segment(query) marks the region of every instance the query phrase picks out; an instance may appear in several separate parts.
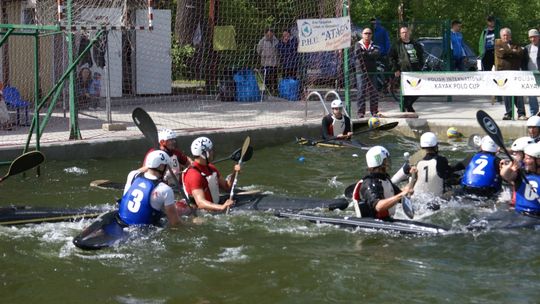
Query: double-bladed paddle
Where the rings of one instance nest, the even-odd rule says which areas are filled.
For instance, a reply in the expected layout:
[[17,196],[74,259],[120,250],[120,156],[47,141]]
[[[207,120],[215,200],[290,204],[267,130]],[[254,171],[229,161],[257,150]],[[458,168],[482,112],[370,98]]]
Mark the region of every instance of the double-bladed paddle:
[[375,131],[385,131],[390,130],[396,127],[397,126],[399,122],[395,121],[397,122],[393,122],[381,125],[378,127],[360,131],[354,133],[353,136],[356,135],[370,132]]
[[[244,141],[241,152],[239,162],[238,160],[238,165],[240,165],[241,167],[244,158],[249,148],[250,142],[250,138],[251,137],[247,136]],[[236,172],[235,177],[232,184],[230,194],[230,199],[233,199],[234,195],[234,191],[238,180],[238,172]],[[226,213],[230,212],[229,211],[229,208],[227,208]]]
[[11,164],[9,168],[7,174],[0,178],[0,182],[4,181],[11,176],[18,174],[35,167],[42,163],[45,159],[43,154],[39,151],[32,151],[23,154],[16,158]]
[[[486,133],[502,150],[511,161],[513,159],[508,151],[505,146],[501,130],[492,117],[489,116],[486,112],[482,110],[478,110],[476,114],[477,120],[482,128]],[[520,168],[518,172],[519,176],[525,183],[529,185],[532,190],[533,191],[538,194],[537,189],[532,186],[521,168]]]

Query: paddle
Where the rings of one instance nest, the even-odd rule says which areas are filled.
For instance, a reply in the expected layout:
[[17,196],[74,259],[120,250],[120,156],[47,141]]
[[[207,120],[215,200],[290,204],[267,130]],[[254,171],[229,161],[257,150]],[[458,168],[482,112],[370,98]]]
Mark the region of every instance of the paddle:
[[[225,158],[220,159],[212,162],[215,164],[227,160],[232,160],[237,162],[240,160],[241,156],[242,148],[238,148],[240,149],[235,150],[231,155]],[[253,154],[253,147],[251,146],[249,146],[243,158],[243,162],[246,162],[250,160]]]
[[[404,210],[405,215],[411,219],[413,219],[415,213],[414,210],[412,203],[408,195],[404,196],[403,196],[401,200],[402,206],[403,212]],[[413,188],[417,180],[417,174],[412,174],[412,176],[407,186],[410,188]]]
[[470,136],[468,140],[468,146],[475,149],[480,149],[481,145],[482,137],[480,134],[476,134],[476,133]]
[[390,130],[394,128],[398,125],[399,122],[395,121],[397,122],[393,122],[381,125],[379,127],[375,128],[373,128],[356,132],[353,134],[356,135],[366,133],[374,131],[385,131]]
[[[503,141],[502,133],[500,129],[492,117],[489,116],[486,112],[482,110],[478,110],[476,114],[477,120],[481,127],[487,134],[502,150],[510,160],[514,159],[512,157],[506,148],[504,144],[504,139]],[[537,190],[532,186],[521,168],[518,172],[519,176],[532,190],[538,194]]]
[[0,177],[0,183],[5,180],[11,176],[18,174],[35,167],[42,163],[45,159],[43,154],[39,151],[32,151],[23,154],[18,157],[11,163],[7,173],[2,177]]
[[[133,121],[146,138],[156,150],[159,149],[159,142],[157,128],[153,120],[145,110],[141,108],[135,108],[132,114]],[[186,194],[183,190],[180,182],[172,170],[168,165],[167,167],[168,171],[174,181],[178,187],[178,190],[186,201],[189,202],[189,199]]]
[[[247,136],[244,141],[241,152],[240,158],[238,162],[238,165],[242,166],[243,159],[249,147],[250,142],[250,138],[251,137]],[[234,191],[237,184],[238,178],[238,172],[237,172],[233,181],[233,183],[231,187],[230,196],[229,198],[232,200],[234,196]],[[229,211],[229,207],[227,207],[226,213],[227,215]]]
[[149,115],[144,109],[138,107],[133,110],[132,114],[132,118],[134,122],[141,132],[142,132],[144,136],[151,144],[155,149],[159,149],[159,144],[158,133],[157,128],[151,117]]

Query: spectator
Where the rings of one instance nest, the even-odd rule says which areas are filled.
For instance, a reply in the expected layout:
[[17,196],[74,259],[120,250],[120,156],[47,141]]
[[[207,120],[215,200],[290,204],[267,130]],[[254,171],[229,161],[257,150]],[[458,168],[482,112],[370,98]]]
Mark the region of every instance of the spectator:
[[452,62],[451,69],[453,70],[460,71],[464,71],[464,62],[465,52],[463,46],[464,42],[463,41],[463,36],[461,32],[461,28],[462,24],[461,21],[455,20],[451,24],[451,41],[452,57],[451,64]]
[[[532,29],[528,31],[529,40],[531,43],[525,46],[524,49],[522,65],[522,70],[526,70],[531,71],[538,72],[539,68],[540,60],[539,44],[540,40],[540,32],[536,29]],[[531,116],[538,114],[539,108],[537,96],[530,96],[528,97],[530,112]]]
[[91,78],[92,72],[87,66],[83,66],[80,70],[78,74],[77,81],[77,93],[78,101],[80,106],[84,107],[88,106],[89,101],[90,97],[89,89],[92,81],[92,76]]
[[12,125],[10,122],[10,118],[9,113],[7,107],[3,98],[2,92],[3,86],[1,82],[0,85],[0,129],[5,130],[12,130]]
[[97,110],[102,110],[99,106],[100,99],[101,93],[101,74],[97,72],[95,72],[91,83],[89,89],[90,98],[92,102],[92,106]]
[[495,39],[500,38],[499,33],[496,28],[496,21],[494,16],[488,16],[486,20],[487,26],[482,32],[480,36],[479,43],[479,56],[481,60],[482,64],[482,70],[487,71],[492,71],[494,64],[494,53]]
[[[501,39],[495,39],[495,71],[510,70],[520,70],[523,56],[523,48],[512,42],[512,36],[510,28],[502,28],[500,32]],[[514,97],[518,113],[518,120],[527,120],[524,107],[523,98],[517,96]],[[513,111],[512,104],[512,96],[505,96],[504,100],[506,112],[502,120],[511,120]]]
[[373,31],[373,35],[372,39],[375,44],[379,46],[380,50],[380,54],[383,58],[384,57],[388,56],[391,47],[390,38],[388,31],[382,26],[380,21],[376,18],[372,18],[370,21],[372,26]]
[[372,41],[373,31],[369,28],[364,28],[362,32],[362,39],[355,44],[355,57],[356,75],[358,98],[358,111],[357,113],[359,119],[365,117],[366,101],[368,97],[370,101],[370,111],[373,116],[379,116],[378,109],[378,93],[375,86],[376,82],[375,81],[377,69],[377,60],[379,57],[381,52],[379,46]]
[[259,42],[257,46],[257,52],[261,58],[261,65],[263,69],[264,77],[264,84],[269,90],[271,94],[275,95],[277,91],[277,75],[278,57],[278,53],[277,46],[279,42],[271,29],[267,29],[263,38]]
[[280,40],[277,46],[278,51],[280,56],[280,63],[282,70],[282,78],[297,78],[298,57],[297,50],[298,46],[298,42],[291,34],[288,30],[284,30],[282,36],[282,40]]
[[[399,28],[400,38],[393,46],[390,51],[389,57],[392,68],[396,77],[400,77],[401,72],[414,71],[420,71],[423,65],[424,60],[423,55],[424,53],[421,44],[411,39],[409,30],[407,26],[403,26]],[[403,98],[404,110],[408,112],[415,112],[413,104],[418,98],[418,96],[404,96]]]

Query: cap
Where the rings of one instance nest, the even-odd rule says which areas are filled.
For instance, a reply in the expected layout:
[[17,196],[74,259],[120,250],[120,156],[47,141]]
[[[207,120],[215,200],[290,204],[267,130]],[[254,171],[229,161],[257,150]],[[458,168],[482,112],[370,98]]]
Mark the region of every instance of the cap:
[[540,36],[540,32],[536,29],[530,29],[528,32],[528,37]]

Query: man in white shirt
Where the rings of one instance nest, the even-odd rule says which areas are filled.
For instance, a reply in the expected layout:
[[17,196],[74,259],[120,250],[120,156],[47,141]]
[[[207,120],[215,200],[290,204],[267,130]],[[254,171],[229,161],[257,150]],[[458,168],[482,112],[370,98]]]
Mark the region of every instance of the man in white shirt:
[[[522,65],[522,70],[534,71],[538,72],[539,68],[540,58],[539,46],[540,38],[540,32],[536,29],[531,29],[528,33],[529,41],[532,42],[524,47],[524,53]],[[539,112],[539,108],[537,96],[530,96],[528,97],[531,116],[535,115]]]

